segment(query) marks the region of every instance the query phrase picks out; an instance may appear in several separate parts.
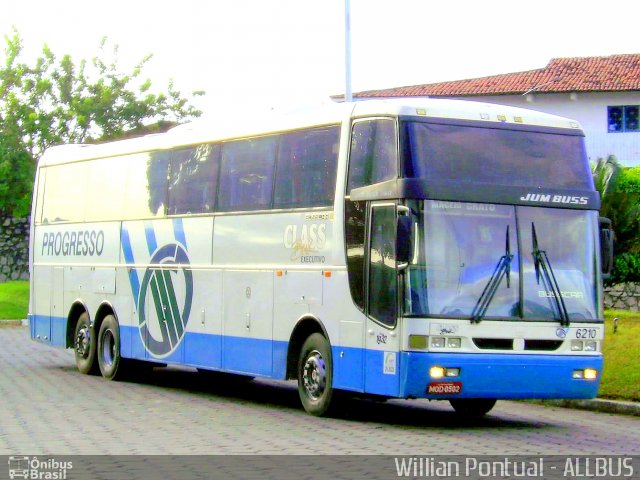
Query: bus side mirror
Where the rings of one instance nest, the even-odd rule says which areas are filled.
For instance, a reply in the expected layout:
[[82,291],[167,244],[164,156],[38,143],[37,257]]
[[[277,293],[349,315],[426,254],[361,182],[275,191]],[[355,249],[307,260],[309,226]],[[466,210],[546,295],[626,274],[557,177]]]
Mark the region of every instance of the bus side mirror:
[[396,254],[397,266],[400,271],[408,267],[410,261],[412,256],[412,245],[413,245],[411,232],[412,228],[412,222],[411,217],[404,215],[398,215],[397,220],[396,247]]
[[601,216],[599,220],[600,226],[600,246],[601,252],[602,274],[603,279],[610,279],[614,261],[613,253],[614,249],[614,233],[612,229],[612,223],[610,219]]

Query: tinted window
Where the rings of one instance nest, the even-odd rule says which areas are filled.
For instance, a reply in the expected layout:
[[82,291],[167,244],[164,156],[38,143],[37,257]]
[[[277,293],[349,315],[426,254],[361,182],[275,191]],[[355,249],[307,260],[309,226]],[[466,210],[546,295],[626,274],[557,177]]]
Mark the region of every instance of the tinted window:
[[336,172],[339,141],[339,127],[335,126],[288,133],[282,136],[278,158],[274,204],[276,208],[328,206],[332,204],[335,191]]
[[357,122],[353,127],[350,154],[347,194],[355,188],[377,183],[397,177],[397,137],[394,120],[377,120]]
[[364,309],[364,293],[365,265],[364,261],[365,255],[365,214],[366,202],[354,202],[347,200],[345,203],[345,223],[346,245],[347,264],[349,284],[353,301],[359,308]]
[[171,176],[169,184],[169,214],[207,213],[213,211],[215,202],[220,150],[220,145],[203,144],[198,146],[179,150],[173,152],[171,162]]
[[390,326],[395,325],[397,305],[397,276],[395,254],[395,220],[396,210],[395,206],[372,207],[370,260],[369,277],[369,315],[376,320],[386,325]]
[[123,214],[123,219],[136,219],[151,218],[165,215],[167,203],[168,172],[170,152],[163,151],[161,152],[142,153],[128,156],[126,161],[127,171],[125,193],[125,208]]
[[592,188],[592,178],[584,146],[583,138],[579,136],[490,128],[410,122],[407,126],[408,148],[409,158],[405,159],[405,176],[442,181],[463,181],[496,185],[508,185],[533,187]]
[[217,210],[227,211],[240,210],[252,210],[269,209],[273,185],[273,178],[277,137],[271,136],[224,143],[222,147],[222,152],[219,193]]
[[88,181],[91,186],[91,195],[87,198],[86,221],[104,221],[120,219],[127,208],[125,202],[126,177],[129,164],[146,160],[146,154],[97,159],[89,163],[89,172]]
[[78,222],[84,220],[85,203],[87,198],[86,185],[86,163],[74,163],[64,165],[49,167],[43,170],[46,174],[45,193],[45,201],[43,205],[42,223],[71,222]]

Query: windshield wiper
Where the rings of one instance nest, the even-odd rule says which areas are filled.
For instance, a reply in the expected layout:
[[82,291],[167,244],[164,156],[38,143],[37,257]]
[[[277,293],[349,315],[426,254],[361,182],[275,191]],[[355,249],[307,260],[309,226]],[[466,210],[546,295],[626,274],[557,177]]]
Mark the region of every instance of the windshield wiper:
[[471,323],[479,323],[486,313],[503,279],[506,275],[506,286],[510,289],[510,275],[511,269],[510,267],[513,256],[510,251],[510,243],[509,226],[507,226],[506,235],[506,241],[505,254],[499,260],[490,278],[476,304],[472,312],[471,319]]
[[532,235],[534,266],[536,275],[536,279],[538,286],[540,283],[540,274],[542,271],[543,277],[543,282],[546,288],[551,290],[551,295],[555,301],[556,306],[560,317],[561,326],[568,326],[570,323],[569,317],[563,297],[553,270],[546,252],[539,249],[538,241],[534,222],[532,222]]

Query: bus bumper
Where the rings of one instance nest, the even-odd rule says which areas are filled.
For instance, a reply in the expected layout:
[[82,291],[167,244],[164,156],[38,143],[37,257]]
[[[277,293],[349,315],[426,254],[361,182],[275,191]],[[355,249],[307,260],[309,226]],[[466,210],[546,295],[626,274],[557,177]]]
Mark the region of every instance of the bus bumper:
[[[454,398],[537,399],[583,399],[594,398],[597,394],[602,373],[603,362],[602,355],[584,356],[556,355],[470,354],[401,352],[401,368],[400,397],[409,398],[447,399]],[[454,370],[459,369],[459,376],[437,378],[430,378],[431,367],[441,367]],[[597,379],[574,378],[576,371],[583,371],[587,369],[596,369]]]

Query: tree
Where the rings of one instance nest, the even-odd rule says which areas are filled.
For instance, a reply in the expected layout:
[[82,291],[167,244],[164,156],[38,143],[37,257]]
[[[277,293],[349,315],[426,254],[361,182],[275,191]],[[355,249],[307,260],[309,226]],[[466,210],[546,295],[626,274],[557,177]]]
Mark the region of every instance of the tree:
[[[131,136],[131,132],[139,133],[168,126],[200,116],[200,112],[176,89],[170,80],[165,93],[153,93],[151,80],[141,78],[143,69],[152,58],[149,54],[137,64],[131,73],[122,73],[118,64],[118,46],[112,46],[110,61],[105,59],[108,55],[106,37],[100,44],[100,56],[95,56],[89,64],[84,59],[76,64],[68,54],[58,58],[45,44],[39,57],[31,65],[21,61],[22,41],[15,29],[12,36],[5,36],[5,62],[0,67],[0,213],[19,215],[26,215],[29,210],[33,178],[37,158],[50,146],[67,143],[89,143]],[[195,97],[204,92],[192,92]]]
[[610,156],[606,159],[599,159],[594,169],[594,181],[602,199],[601,215],[610,218],[615,232],[615,251],[614,268],[609,283],[640,282],[640,221],[640,167],[630,168],[624,168],[619,164],[614,156]]
[[616,236],[616,253],[640,253],[640,169],[636,168],[623,168],[614,156],[609,156],[606,160],[600,158],[594,169],[594,178],[596,186],[601,195],[602,201],[600,215],[611,219]]

